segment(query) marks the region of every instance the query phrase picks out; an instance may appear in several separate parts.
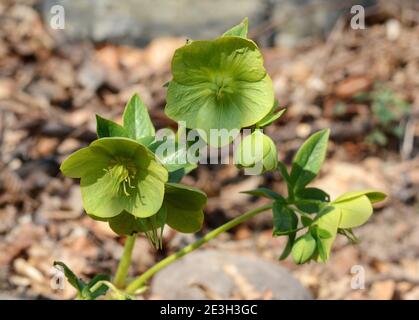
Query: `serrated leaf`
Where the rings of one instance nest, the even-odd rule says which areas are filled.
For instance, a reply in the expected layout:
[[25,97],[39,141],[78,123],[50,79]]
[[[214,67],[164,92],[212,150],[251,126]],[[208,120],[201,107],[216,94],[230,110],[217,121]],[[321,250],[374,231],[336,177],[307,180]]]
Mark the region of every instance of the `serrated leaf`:
[[246,17],[241,23],[233,27],[224,33],[222,36],[236,36],[240,37],[247,38],[248,28],[248,18]]
[[53,265],[56,266],[60,266],[63,270],[64,274],[71,286],[72,286],[78,291],[79,295],[81,295],[83,291],[83,290],[86,286],[86,284],[82,279],[77,277],[71,269],[64,263],[60,261],[54,261]]
[[309,231],[308,233],[298,238],[295,242],[292,248],[292,252],[291,252],[293,259],[296,264],[302,264],[310,260],[314,253],[316,249],[316,241]]
[[96,115],[97,131],[98,138],[111,137],[128,137],[128,135],[124,128],[118,124],[110,120],[100,117],[102,116]]
[[278,236],[288,234],[296,231],[298,224],[298,218],[294,211],[290,209],[278,201],[274,201],[272,209],[273,213],[273,220],[274,228],[273,235]]
[[243,191],[240,192],[247,194],[260,197],[264,197],[270,199],[276,200],[280,202],[285,203],[285,199],[282,196],[275,192],[267,188],[262,187],[251,190]]
[[294,190],[295,191],[301,190],[315,178],[319,172],[326,155],[328,139],[330,131],[328,128],[315,133],[306,140],[300,148],[294,158],[290,176],[290,180]]
[[123,125],[129,137],[135,140],[145,137],[155,135],[155,129],[151,121],[147,108],[138,95],[134,94],[127,104],[124,111],[123,116]]

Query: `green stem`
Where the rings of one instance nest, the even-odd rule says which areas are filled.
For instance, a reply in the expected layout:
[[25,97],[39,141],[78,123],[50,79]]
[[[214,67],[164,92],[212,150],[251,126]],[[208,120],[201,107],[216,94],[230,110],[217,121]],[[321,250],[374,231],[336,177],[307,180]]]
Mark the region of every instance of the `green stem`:
[[179,251],[167,257],[159,262],[149,269],[144,273],[135,279],[127,286],[126,291],[129,294],[134,294],[140,288],[144,286],[148,279],[152,277],[156,273],[160,270],[189,253],[198,248],[207,242],[216,237],[222,233],[234,227],[256,215],[272,208],[271,204],[265,205],[253,210],[249,211],[217,228],[210,232],[200,239],[193,243],[185,247]]
[[116,274],[114,279],[114,283],[117,288],[124,288],[125,286],[126,279],[131,261],[132,252],[135,244],[136,239],[136,235],[132,235],[127,237],[125,243],[123,254],[118,266]]

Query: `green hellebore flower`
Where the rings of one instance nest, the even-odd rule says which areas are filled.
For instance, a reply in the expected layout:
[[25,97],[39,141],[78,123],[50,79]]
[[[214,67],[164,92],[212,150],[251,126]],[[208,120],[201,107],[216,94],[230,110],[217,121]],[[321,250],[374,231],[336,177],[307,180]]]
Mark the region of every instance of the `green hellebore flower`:
[[208,137],[210,129],[238,129],[253,125],[266,116],[270,111],[274,103],[274,93],[272,82],[263,65],[263,57],[256,44],[252,41],[241,37],[231,36],[225,36],[209,41],[194,41],[176,50],[172,62],[172,69],[173,79],[168,86],[167,103],[165,111],[168,116],[177,121],[185,121],[188,128],[196,128],[204,130]]
[[164,194],[164,185],[168,178],[168,172],[156,159],[154,154],[144,146],[129,138],[114,137],[99,139],[91,143],[89,147],[83,148],[70,155],[62,164],[60,168],[64,175],[74,178],[81,178],[80,182],[83,204],[87,214],[104,219],[115,217],[125,211],[137,217],[144,218],[154,215],[162,205]]
[[277,168],[278,163],[277,150],[275,145],[271,138],[264,134],[259,130],[255,130],[252,134],[245,137],[241,142],[235,152],[235,162],[239,167],[246,168],[253,168],[257,170],[261,173],[274,170]]

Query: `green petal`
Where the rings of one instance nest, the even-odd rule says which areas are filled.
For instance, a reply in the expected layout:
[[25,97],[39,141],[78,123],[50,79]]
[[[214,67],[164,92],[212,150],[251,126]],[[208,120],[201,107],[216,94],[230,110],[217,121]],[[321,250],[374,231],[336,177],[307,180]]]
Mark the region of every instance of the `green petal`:
[[173,80],[184,85],[188,85],[211,81],[215,76],[222,74],[234,78],[235,80],[252,81],[257,81],[263,78],[266,74],[263,64],[263,58],[261,52],[253,41],[244,38],[227,36],[210,41],[207,40],[195,41],[176,50],[172,62],[172,66]]
[[80,182],[83,204],[85,211],[89,214],[102,218],[109,218],[118,215],[124,208],[124,198],[119,193],[114,177],[108,172],[101,170],[82,177]]
[[139,232],[139,227],[136,220],[136,217],[129,213],[125,211],[123,211],[118,215],[114,217],[109,220],[109,225],[112,230],[119,235],[131,235],[135,233]]
[[174,183],[166,183],[166,190],[164,202],[167,208],[167,224],[174,229],[180,232],[187,233],[191,233],[196,232],[201,229],[204,217],[203,211],[207,198],[204,192],[197,189],[183,185]]
[[[147,148],[144,146],[129,138],[119,137],[106,137],[96,140],[91,143],[90,147],[93,152],[98,152],[103,153],[107,155],[112,158],[118,157],[133,158],[136,153],[140,151],[147,152]],[[146,157],[139,159],[139,163],[143,166],[148,166],[149,158],[153,156],[150,152],[151,156],[150,157]]]
[[272,83],[270,77],[267,75],[259,81],[253,82],[239,81],[235,83],[235,88],[233,94],[227,94],[222,100],[217,100],[210,88],[211,84],[205,83],[200,83],[193,85],[183,85],[173,81],[170,83],[167,97],[166,113],[171,119],[185,121],[187,127],[205,130],[208,138],[210,129],[238,129],[252,125],[262,119],[269,112],[274,101],[274,95]]
[[[150,231],[151,229],[156,228],[156,229],[161,227],[165,224],[166,218],[166,213],[165,208],[161,208],[156,215],[148,218],[138,218],[129,213],[125,211],[109,220],[109,224],[112,230],[119,235],[131,235],[135,233],[144,232]],[[156,218],[153,221],[152,218]]]
[[233,27],[224,33],[223,36],[236,36],[245,38],[247,37],[248,29],[248,18],[246,17],[241,23]]
[[311,232],[309,232],[304,235],[298,238],[295,242],[292,248],[292,255],[294,262],[298,264],[302,264],[310,260],[314,253],[316,248],[316,241],[310,233]]
[[87,147],[79,150],[70,155],[69,157],[64,160],[60,168],[64,175],[68,177],[75,178],[80,178],[90,173],[98,170],[100,171],[107,166],[110,159],[109,155],[105,153],[101,152],[96,152],[89,147]]
[[319,261],[325,262],[329,259],[331,249],[336,237],[337,232],[341,215],[339,210],[333,207],[325,207],[319,214],[314,223],[319,228],[328,232],[332,236],[325,238],[319,240],[322,242],[322,247],[324,250],[323,258],[319,257]]
[[342,199],[338,202],[333,202],[332,205],[336,208],[341,211],[341,217],[339,227],[343,229],[357,227],[365,223],[369,219],[373,212],[373,209],[370,201],[366,195],[362,195],[356,198],[350,198],[347,200],[342,200]]
[[371,203],[376,203],[384,200],[387,196],[385,193],[380,192],[373,190],[368,189],[366,190],[358,191],[348,192],[338,197],[334,202],[335,203],[341,202],[342,201],[351,199],[359,197],[363,195],[367,196]]
[[129,197],[127,197],[126,202],[125,209],[132,214],[137,217],[143,218],[148,217],[156,213],[162,205],[164,196],[164,185],[168,178],[168,171],[154,159],[151,159],[145,171],[141,171],[137,179],[138,179],[136,183],[138,189]]

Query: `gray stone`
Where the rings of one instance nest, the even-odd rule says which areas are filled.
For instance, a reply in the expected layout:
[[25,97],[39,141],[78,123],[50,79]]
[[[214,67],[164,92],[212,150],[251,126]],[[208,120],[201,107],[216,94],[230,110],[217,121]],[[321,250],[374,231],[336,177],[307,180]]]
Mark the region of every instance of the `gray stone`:
[[240,22],[244,17],[248,17],[253,26],[261,22],[265,12],[265,1],[243,0],[148,0],[43,0],[40,7],[46,24],[51,20],[51,8],[55,5],[62,5],[65,12],[65,29],[56,34],[62,35],[66,38],[73,39],[89,38],[95,41],[110,40],[116,42],[130,44],[145,44],[155,37],[164,36],[182,36],[197,39],[216,37],[232,26]]
[[275,35],[275,44],[281,46],[292,47],[310,38],[320,38],[326,36],[333,28],[340,16],[350,16],[350,10],[353,5],[362,5],[365,9],[375,4],[377,0],[291,0],[273,0],[272,22],[273,20],[276,26]]
[[219,298],[223,299],[238,298],[250,298],[261,299],[266,294],[269,298],[277,300],[304,299],[311,299],[311,294],[283,267],[276,263],[265,260],[259,257],[235,254],[230,252],[211,250],[200,250],[186,256],[159,272],[153,279],[151,286],[152,294],[165,299],[200,299]]
[[367,8],[375,4],[378,0],[198,0],[88,0],[42,0],[40,7],[47,27],[51,18],[51,8],[57,4],[63,6],[65,13],[65,29],[57,32],[57,40],[88,39],[98,42],[105,41],[135,45],[144,45],[155,37],[170,36],[179,36],[194,39],[202,39],[216,37],[232,26],[238,23],[245,17],[249,17],[251,30],[266,30],[257,34],[257,39],[260,43],[270,45],[275,44],[285,46],[293,46],[299,44],[309,38],[317,38],[326,36],[332,29],[339,17],[343,15],[351,16],[350,9],[353,5],[358,4]]

